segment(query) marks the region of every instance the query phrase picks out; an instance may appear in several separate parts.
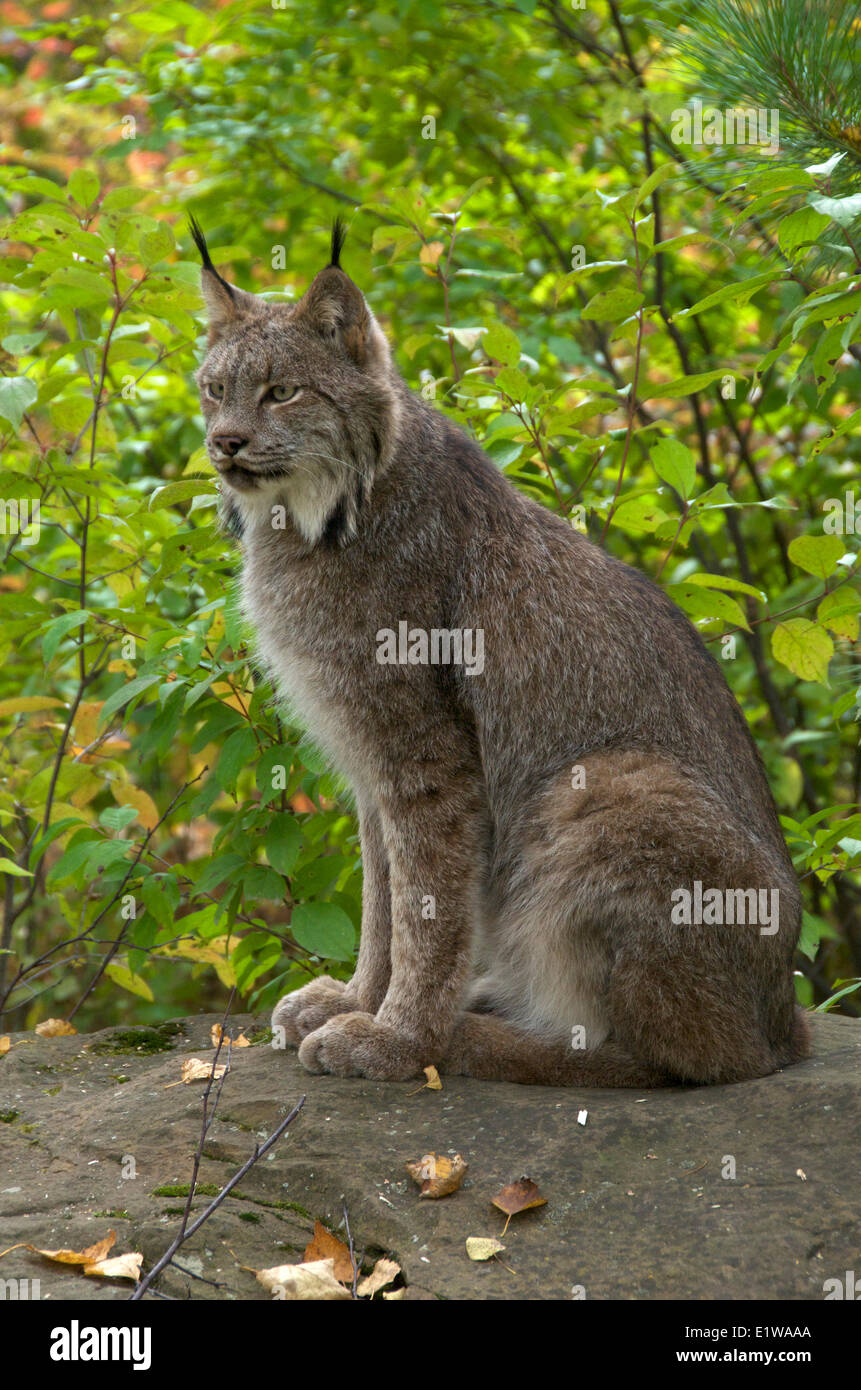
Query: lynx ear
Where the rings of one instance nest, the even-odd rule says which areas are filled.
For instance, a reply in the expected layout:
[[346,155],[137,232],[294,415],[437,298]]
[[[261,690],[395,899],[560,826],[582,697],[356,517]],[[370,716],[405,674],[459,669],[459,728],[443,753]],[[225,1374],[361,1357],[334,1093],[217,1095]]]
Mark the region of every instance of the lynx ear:
[[296,314],[331,344],[343,348],[359,367],[371,366],[382,355],[387,358],[389,348],[362,293],[340,266],[340,255],[346,233],[341,219],[337,217],[332,230],[330,265],[320,271],[296,307]]
[[230,323],[251,312],[259,312],[259,302],[255,296],[228,284],[217,272],[211,260],[204,234],[194,216],[189,216],[189,228],[202,260],[201,287],[208,316],[209,340],[210,347]]

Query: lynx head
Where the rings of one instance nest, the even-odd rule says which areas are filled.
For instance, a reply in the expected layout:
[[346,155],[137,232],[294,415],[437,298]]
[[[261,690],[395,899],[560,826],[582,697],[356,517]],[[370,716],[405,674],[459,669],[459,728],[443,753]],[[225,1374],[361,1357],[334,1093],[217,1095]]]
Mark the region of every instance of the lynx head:
[[303,537],[313,545],[324,536],[345,544],[356,535],[360,512],[377,472],[386,466],[394,450],[398,420],[397,375],[391,361],[388,344],[360,290],[339,266],[345,230],[338,218],[333,226],[330,264],[319,272],[303,297],[294,304],[272,303],[228,284],[214,269],[201,228],[190,218],[191,232],[202,258],[202,290],[208,317],[208,352],[197,374],[210,459],[220,475],[229,506],[244,518],[268,513],[275,502],[286,506]]

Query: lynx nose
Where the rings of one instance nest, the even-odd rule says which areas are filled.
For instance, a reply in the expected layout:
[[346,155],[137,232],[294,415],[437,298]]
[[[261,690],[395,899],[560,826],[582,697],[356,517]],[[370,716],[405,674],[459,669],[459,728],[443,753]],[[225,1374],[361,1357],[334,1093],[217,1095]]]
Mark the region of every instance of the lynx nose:
[[239,436],[222,434],[212,436],[211,443],[221,452],[232,458],[236,455],[239,451],[248,441],[247,439]]

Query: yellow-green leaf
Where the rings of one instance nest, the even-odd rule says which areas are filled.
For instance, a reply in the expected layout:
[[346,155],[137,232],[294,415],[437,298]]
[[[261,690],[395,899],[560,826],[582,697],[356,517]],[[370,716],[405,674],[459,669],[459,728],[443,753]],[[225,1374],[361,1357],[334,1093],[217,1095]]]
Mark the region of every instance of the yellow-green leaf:
[[839,537],[830,535],[805,535],[794,539],[789,545],[788,550],[789,557],[792,562],[809,573],[821,578],[826,578],[836,569],[837,563],[846,551],[845,543]]
[[777,626],[772,635],[772,652],[776,659],[801,679],[828,685],[827,671],[829,662],[834,650],[833,641],[824,628],[805,618],[793,618]]

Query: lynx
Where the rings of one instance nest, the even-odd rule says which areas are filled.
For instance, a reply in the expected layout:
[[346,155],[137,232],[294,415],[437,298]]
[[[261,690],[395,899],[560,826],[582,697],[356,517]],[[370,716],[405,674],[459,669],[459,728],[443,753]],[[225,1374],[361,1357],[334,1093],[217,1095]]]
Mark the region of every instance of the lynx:
[[[281,999],[272,1016],[309,1071],[387,1079],[409,1079],[431,1063],[453,1074],[525,1083],[625,1087],[736,1082],[765,1075],[807,1055],[807,1025],[794,1004],[792,963],[801,917],[800,895],[762,767],[742,713],[694,627],[657,586],[516,490],[470,438],[404,383],[368,302],[340,265],[344,228],[336,222],[330,259],[298,302],[272,303],[230,285],[216,271],[196,223],[210,338],[198,378],[210,457],[220,476],[227,517],[243,541],[243,606],[256,631],[259,654],[278,688],[355,791],[364,875],[361,940],[356,971],[348,985],[325,976]],[[482,668],[424,657],[432,633],[482,634]],[[702,885],[724,896],[778,904],[767,925],[709,911]],[[700,917],[680,920],[675,904],[700,884]],[[377,658],[385,633],[395,637],[395,660]]]

